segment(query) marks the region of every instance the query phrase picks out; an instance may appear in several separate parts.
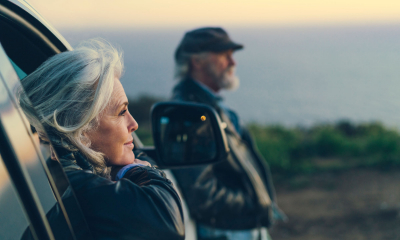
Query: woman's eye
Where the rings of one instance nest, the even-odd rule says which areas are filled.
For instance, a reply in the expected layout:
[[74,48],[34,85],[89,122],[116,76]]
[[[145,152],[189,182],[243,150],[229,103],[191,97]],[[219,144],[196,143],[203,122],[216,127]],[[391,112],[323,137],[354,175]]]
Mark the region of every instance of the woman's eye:
[[125,114],[127,110],[122,110],[124,111],[121,111],[120,115],[123,116],[125,115],[123,114]]

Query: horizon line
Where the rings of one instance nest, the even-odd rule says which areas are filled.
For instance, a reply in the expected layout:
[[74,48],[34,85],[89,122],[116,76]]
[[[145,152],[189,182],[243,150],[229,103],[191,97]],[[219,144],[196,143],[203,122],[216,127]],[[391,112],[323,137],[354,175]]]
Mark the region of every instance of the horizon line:
[[394,21],[390,22],[366,22],[332,23],[314,23],[292,24],[251,24],[247,25],[225,24],[209,24],[199,25],[199,24],[188,26],[190,25],[158,26],[95,26],[55,26],[57,29],[65,31],[76,30],[96,30],[94,31],[103,30],[127,30],[125,29],[134,30],[153,30],[158,31],[190,29],[194,29],[206,26],[219,26],[228,29],[282,29],[322,28],[332,28],[373,27],[400,27],[400,21]]

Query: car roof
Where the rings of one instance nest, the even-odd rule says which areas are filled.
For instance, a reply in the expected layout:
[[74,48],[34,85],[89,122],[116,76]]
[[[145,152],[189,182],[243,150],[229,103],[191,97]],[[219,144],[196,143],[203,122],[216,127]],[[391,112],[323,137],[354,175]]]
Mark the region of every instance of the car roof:
[[72,50],[71,46],[67,41],[49,22],[26,1],[24,0],[10,0],[8,1],[16,5],[23,10],[35,18],[42,24],[56,37],[57,37],[68,50]]

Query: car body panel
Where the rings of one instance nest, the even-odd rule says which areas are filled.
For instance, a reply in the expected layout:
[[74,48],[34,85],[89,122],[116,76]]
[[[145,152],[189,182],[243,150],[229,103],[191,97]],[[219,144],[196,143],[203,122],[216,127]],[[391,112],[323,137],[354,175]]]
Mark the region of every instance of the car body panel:
[[[0,1],[0,15],[2,11],[7,14],[7,10],[5,6],[9,7],[10,3],[14,5],[13,9],[20,13],[19,17],[21,18],[29,24],[31,24],[33,20],[28,16],[34,17],[36,22],[32,25],[39,33],[45,36],[49,40],[50,44],[57,45],[59,50],[63,51],[68,50],[72,50],[72,47],[68,43],[61,35],[61,34],[50,25],[34,8],[25,1],[19,1],[13,0],[6,3]],[[180,193],[178,185],[172,173],[168,170],[164,170],[169,178],[174,184],[178,191],[181,196],[184,214],[185,222],[186,240],[193,240],[197,239],[196,229],[194,221],[190,218],[188,209],[186,204]],[[142,143],[135,133],[132,133],[134,140],[135,148],[143,147]],[[48,32],[42,33],[39,31],[44,29]],[[48,198],[50,202],[54,196]],[[0,64],[3,65],[4,61],[0,61]],[[14,69],[18,66],[14,63]],[[24,31],[23,29],[28,29],[30,31],[28,28],[20,28]],[[62,43],[63,47],[60,47],[60,43]],[[16,5],[19,9],[15,9]],[[49,36],[50,33],[53,36]],[[41,24],[43,26],[38,26]],[[24,131],[29,131],[25,129]],[[48,208],[46,206],[46,211]],[[54,39],[58,39],[55,41]]]
[[[34,184],[31,178],[33,172],[28,170],[27,166],[33,166],[37,159],[38,154],[28,130],[27,121],[22,116],[17,104],[14,92],[18,87],[19,81],[3,49],[0,46],[0,91],[2,94],[0,105],[0,140],[1,142],[0,151],[2,158],[2,162],[6,168],[16,193],[18,199],[26,217],[29,221],[33,235],[41,239],[53,239],[52,232],[46,218],[43,204],[47,207],[53,207],[51,205],[55,204],[54,198],[50,189],[45,187],[48,183],[46,178],[44,187],[37,185],[43,183],[43,175],[40,176],[38,181]],[[7,199],[7,195],[2,192],[0,199],[2,204],[4,199]],[[1,209],[7,210],[11,206],[6,205],[0,205]],[[2,222],[7,221],[2,214]],[[37,193],[36,187],[38,187],[40,194]],[[23,234],[17,233],[21,236]]]

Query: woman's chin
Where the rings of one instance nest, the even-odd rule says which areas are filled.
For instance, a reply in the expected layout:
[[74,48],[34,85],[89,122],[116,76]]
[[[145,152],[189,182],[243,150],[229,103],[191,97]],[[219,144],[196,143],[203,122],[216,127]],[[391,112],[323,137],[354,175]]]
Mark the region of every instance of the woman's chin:
[[127,158],[127,162],[129,162],[125,165],[129,164],[133,164],[135,161],[135,155],[132,151],[129,155],[129,158]]
[[121,162],[119,165],[124,165],[133,164],[135,161],[135,157],[134,155],[132,156],[128,157],[130,158],[125,159],[122,161]]
[[114,161],[109,161],[109,165],[122,166],[128,165],[129,164],[133,164],[135,161],[135,156],[133,152],[132,152],[130,153],[129,154],[129,155],[117,161],[113,162]]
[[129,161],[130,162],[124,165],[132,164],[136,161],[135,160],[133,157],[133,159]]

